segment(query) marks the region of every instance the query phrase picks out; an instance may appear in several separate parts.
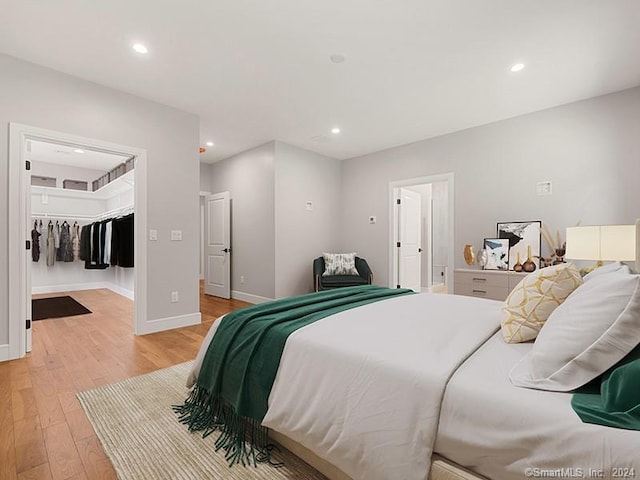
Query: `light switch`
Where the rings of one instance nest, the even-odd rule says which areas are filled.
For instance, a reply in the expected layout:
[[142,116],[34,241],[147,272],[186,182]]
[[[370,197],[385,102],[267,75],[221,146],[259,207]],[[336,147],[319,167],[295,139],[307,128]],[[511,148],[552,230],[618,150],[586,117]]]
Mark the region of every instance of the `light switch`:
[[552,182],[550,181],[545,181],[541,182],[538,182],[536,186],[538,196],[551,195],[552,195]]
[[182,231],[180,230],[172,230],[171,233],[171,240],[174,241],[181,241],[182,239]]
[[155,229],[150,229],[149,232],[149,240],[152,241],[157,241],[158,237],[158,231]]

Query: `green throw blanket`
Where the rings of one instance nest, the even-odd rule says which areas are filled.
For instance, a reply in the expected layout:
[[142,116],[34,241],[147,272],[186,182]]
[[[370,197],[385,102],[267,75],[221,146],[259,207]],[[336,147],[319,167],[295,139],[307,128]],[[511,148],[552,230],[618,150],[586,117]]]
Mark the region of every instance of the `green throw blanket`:
[[640,344],[630,354],[604,374],[580,389],[573,395],[571,405],[583,422],[632,430],[640,430]]
[[391,289],[369,285],[337,289],[278,300],[249,307],[229,313],[222,320],[205,355],[196,385],[184,405],[174,407],[182,423],[188,424],[190,431],[203,431],[203,437],[219,430],[220,434],[215,444],[216,450],[223,448],[230,465],[269,461],[270,448],[266,428],[260,426],[268,408],[268,400],[287,338],[296,330],[335,313],[395,296],[414,293],[407,289]]

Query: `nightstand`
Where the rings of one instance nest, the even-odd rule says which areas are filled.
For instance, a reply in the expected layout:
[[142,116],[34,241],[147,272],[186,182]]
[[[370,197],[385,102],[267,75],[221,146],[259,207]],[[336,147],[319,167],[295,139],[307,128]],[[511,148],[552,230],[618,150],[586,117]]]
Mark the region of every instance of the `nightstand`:
[[497,300],[505,300],[511,291],[527,274],[519,272],[492,270],[466,269],[454,269],[454,293],[460,295],[472,296]]

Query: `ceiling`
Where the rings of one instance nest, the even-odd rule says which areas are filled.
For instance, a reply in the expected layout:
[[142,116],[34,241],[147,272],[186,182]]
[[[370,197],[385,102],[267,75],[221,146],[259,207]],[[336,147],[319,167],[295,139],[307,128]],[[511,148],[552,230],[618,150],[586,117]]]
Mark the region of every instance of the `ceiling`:
[[31,140],[31,160],[39,162],[55,164],[104,171],[109,171],[127,160],[129,156],[124,156],[85,149],[78,149],[77,147],[62,145],[40,141]]
[[[0,52],[194,113],[201,118],[202,161],[213,162],[275,139],[336,158],[343,159],[639,85],[640,81],[640,0],[401,0],[334,0],[204,1],[110,0],[105,2],[73,0],[41,1],[4,0],[0,20]],[[150,50],[144,57],[130,49],[134,42],[144,43]],[[508,67],[517,61],[526,64],[523,71],[512,74]],[[344,63],[332,63],[331,54],[345,55]],[[342,130],[337,136],[330,131],[336,126]],[[212,148],[204,145],[209,139],[216,143]]]

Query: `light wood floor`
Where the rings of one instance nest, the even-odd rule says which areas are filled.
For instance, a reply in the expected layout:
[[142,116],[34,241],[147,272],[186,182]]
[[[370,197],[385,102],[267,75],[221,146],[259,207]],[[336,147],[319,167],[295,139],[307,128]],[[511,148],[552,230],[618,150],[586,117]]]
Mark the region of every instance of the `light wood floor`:
[[77,392],[174,365],[194,358],[202,340],[216,317],[248,304],[234,300],[225,300],[203,295],[201,286],[201,309],[203,321],[201,325],[137,337],[133,335],[133,301],[105,289],[33,296],[36,298],[70,294],[94,313],[86,315],[33,322],[33,352],[23,359],[0,363],[0,479],[32,479],[36,480],[59,479],[115,479],[116,475],[80,405],[75,396]]

